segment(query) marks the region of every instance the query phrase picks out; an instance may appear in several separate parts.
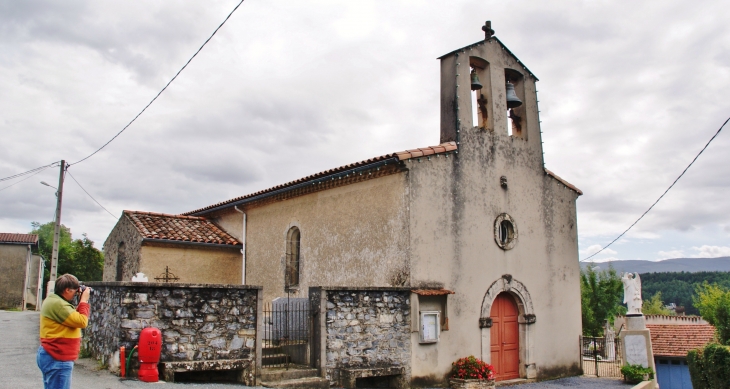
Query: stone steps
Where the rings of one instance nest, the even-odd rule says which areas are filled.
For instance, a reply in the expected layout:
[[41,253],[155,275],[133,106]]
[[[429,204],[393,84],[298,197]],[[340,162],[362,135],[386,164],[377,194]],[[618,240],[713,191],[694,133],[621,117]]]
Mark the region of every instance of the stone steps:
[[283,368],[264,368],[261,372],[261,381],[270,382],[303,378],[312,377],[317,377],[318,370],[314,368],[291,368],[287,369],[282,367]]
[[290,379],[278,381],[266,382],[262,381],[261,386],[269,388],[300,388],[323,389],[329,389],[330,385],[329,380],[319,377],[306,377],[302,378]]
[[329,380],[317,376],[319,370],[312,368],[264,368],[261,372],[261,386],[271,388],[301,388],[324,389],[328,389],[330,385]]

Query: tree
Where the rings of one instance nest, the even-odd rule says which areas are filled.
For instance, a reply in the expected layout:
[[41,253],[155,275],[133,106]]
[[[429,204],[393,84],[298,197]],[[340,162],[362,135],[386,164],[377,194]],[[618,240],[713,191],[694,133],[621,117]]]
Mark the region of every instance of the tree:
[[614,316],[626,313],[626,308],[621,305],[623,294],[623,285],[620,278],[612,267],[606,270],[596,271],[594,267],[589,266],[585,269],[581,270],[581,299],[583,331],[584,335],[597,337],[603,335],[603,326],[607,319],[612,323]]
[[673,313],[668,309],[666,308],[662,300],[662,292],[658,292],[653,295],[651,299],[643,302],[642,309],[642,313],[645,315],[670,315]]
[[[73,240],[71,232],[68,227],[61,225],[60,232],[57,276],[68,273],[75,275],[80,281],[102,281],[104,259],[102,252],[94,247],[94,243],[84,233],[82,239]],[[34,249],[36,254],[43,256],[45,264],[44,277],[44,287],[50,278],[50,264],[52,257],[53,240],[55,229],[55,222],[50,222],[43,224],[31,222],[33,229],[30,233],[39,235],[39,242],[38,249]]]
[[711,284],[705,282],[697,287],[694,299],[694,304],[699,310],[701,315],[705,320],[716,328],[719,342],[724,345],[730,345],[730,289],[722,287],[716,284]]

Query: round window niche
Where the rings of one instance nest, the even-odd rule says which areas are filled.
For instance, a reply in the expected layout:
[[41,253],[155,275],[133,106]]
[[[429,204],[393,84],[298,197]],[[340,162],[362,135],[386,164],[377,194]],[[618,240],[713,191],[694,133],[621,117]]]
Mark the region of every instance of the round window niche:
[[504,250],[510,250],[515,246],[518,234],[516,225],[512,217],[505,213],[501,213],[496,219],[494,225],[494,235],[497,245]]

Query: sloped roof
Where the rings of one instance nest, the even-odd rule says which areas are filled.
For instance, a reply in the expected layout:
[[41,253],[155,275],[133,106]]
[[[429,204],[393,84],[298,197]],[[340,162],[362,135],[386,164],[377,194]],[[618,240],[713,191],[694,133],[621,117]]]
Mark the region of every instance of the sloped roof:
[[437,58],[437,59],[441,59],[448,56],[458,52],[465,51],[471,48],[484,44],[488,41],[493,40],[497,42],[500,46],[516,60],[516,62],[522,66],[524,70],[528,72],[535,80],[539,80],[519,59],[515,54],[510,51],[508,47],[495,36],[491,36],[489,40],[481,40],[472,44],[466,46],[452,51]]
[[145,239],[164,240],[197,243],[204,243],[236,246],[241,244],[238,240],[233,237],[209,220],[203,217],[189,216],[124,210],[124,215],[130,219],[135,227]]
[[353,163],[327,170],[276,186],[250,194],[238,197],[211,205],[192,211],[183,213],[183,215],[192,215],[197,214],[244,200],[300,184],[333,174],[391,159],[396,159],[400,161],[426,156],[445,153],[457,150],[456,142],[451,141],[439,145],[396,152]]
[[702,324],[696,325],[692,324],[672,325],[647,324],[646,327],[650,330],[653,353],[656,356],[679,357],[686,357],[688,351],[701,347],[713,340],[715,333],[715,329],[712,325],[706,324]]
[[410,292],[423,296],[438,296],[451,294],[455,294],[455,292],[450,290],[444,289],[414,289]]
[[564,185],[568,188],[574,191],[579,195],[583,195],[583,192],[579,189],[565,180],[558,176],[554,173],[551,171],[547,169],[545,169],[546,174],[547,174],[555,179]]
[[37,245],[39,241],[38,235],[32,234],[8,233],[0,233],[0,244],[26,244]]
[[[429,156],[454,152],[458,152],[458,147],[455,141],[451,141],[439,145],[400,151],[341,166],[336,168],[330,169],[289,182],[256,192],[214,204],[191,211],[182,213],[181,215],[200,215],[222,207],[228,207],[247,200],[274,192],[279,191],[296,186],[331,175],[357,168],[364,167],[368,165],[385,161],[390,159],[400,161]],[[552,177],[579,195],[584,193],[579,189],[547,169],[545,169],[546,174]]]

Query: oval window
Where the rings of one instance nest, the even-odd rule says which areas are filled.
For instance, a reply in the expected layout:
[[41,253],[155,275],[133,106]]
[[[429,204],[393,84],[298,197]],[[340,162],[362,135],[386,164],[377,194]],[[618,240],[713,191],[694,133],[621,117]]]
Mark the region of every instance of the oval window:
[[495,226],[494,236],[495,234],[495,240],[499,247],[505,250],[513,249],[517,239],[517,229],[514,221],[508,214],[504,213],[499,215],[495,221],[494,228]]

